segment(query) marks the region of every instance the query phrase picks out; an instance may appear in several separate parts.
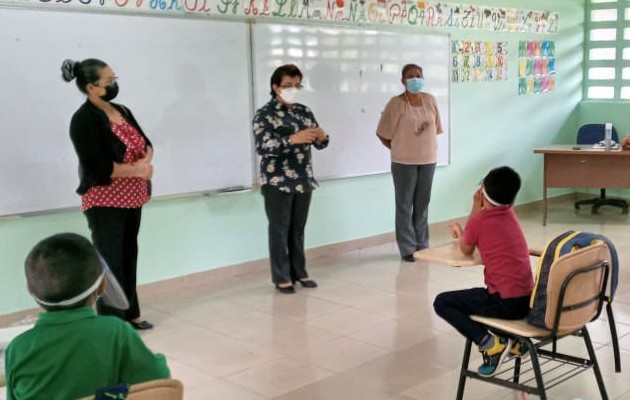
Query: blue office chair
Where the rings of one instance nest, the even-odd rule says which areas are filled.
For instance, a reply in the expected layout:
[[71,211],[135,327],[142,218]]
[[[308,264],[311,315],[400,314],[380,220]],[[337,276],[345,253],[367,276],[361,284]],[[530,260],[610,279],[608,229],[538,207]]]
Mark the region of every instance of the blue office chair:
[[[628,203],[624,200],[607,198],[604,187],[600,191],[600,197],[592,199],[579,201],[575,202],[575,209],[579,210],[580,206],[585,205],[592,205],[591,214],[597,214],[600,207],[604,205],[609,205],[621,208],[623,214],[628,214]],[[586,124],[579,128],[577,136],[577,144],[591,145],[604,140],[605,134],[605,124]],[[612,140],[617,143],[619,143],[618,133],[613,125],[612,132]]]

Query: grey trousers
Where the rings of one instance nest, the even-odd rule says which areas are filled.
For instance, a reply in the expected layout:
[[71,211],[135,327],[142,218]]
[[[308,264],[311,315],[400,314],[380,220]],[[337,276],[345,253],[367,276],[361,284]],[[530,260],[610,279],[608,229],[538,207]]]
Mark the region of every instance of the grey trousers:
[[395,190],[396,213],[395,222],[396,238],[401,256],[406,256],[429,246],[428,215],[428,210],[434,173],[436,164],[412,165],[401,164],[392,162],[391,169]]

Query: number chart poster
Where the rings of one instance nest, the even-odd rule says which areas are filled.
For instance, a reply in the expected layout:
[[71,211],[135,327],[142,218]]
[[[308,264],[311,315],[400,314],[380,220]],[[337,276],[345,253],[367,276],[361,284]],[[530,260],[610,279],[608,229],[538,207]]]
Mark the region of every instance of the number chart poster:
[[518,67],[519,77],[519,82],[518,91],[520,95],[547,93],[554,91],[556,86],[556,74],[555,41],[519,41],[519,63]]
[[507,81],[507,42],[479,41],[468,41],[454,40],[451,47],[452,67],[452,82],[456,83],[471,82],[482,82]]

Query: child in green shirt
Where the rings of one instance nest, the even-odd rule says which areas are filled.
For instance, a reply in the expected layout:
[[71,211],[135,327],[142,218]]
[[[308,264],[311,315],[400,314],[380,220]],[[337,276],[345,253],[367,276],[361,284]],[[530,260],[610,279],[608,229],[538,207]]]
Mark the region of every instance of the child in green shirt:
[[115,317],[97,315],[93,308],[95,301],[105,290],[104,268],[95,249],[88,240],[77,234],[65,233],[52,236],[40,242],[32,249],[25,262],[25,270],[29,292],[46,311],[40,314],[34,327],[15,338],[7,348],[5,362],[7,393],[7,400],[28,400],[33,399],[62,400],[75,399],[95,394],[96,389],[123,383],[133,384],[158,379],[168,378],[170,374],[164,355],[152,353],[129,324]]

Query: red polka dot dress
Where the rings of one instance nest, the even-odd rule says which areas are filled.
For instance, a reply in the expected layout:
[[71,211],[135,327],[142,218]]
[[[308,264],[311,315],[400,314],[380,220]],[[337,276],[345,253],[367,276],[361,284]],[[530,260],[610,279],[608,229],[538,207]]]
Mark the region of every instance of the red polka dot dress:
[[[150,198],[148,181],[143,178],[112,178],[110,185],[95,186],[91,187],[85,194],[81,196],[82,202],[82,210],[85,211],[93,207],[135,208],[139,208],[148,202]],[[123,160],[124,163],[132,163],[142,159],[145,155],[146,142],[140,133],[129,123],[124,118],[121,123],[109,122],[113,133],[126,145],[126,151]]]

